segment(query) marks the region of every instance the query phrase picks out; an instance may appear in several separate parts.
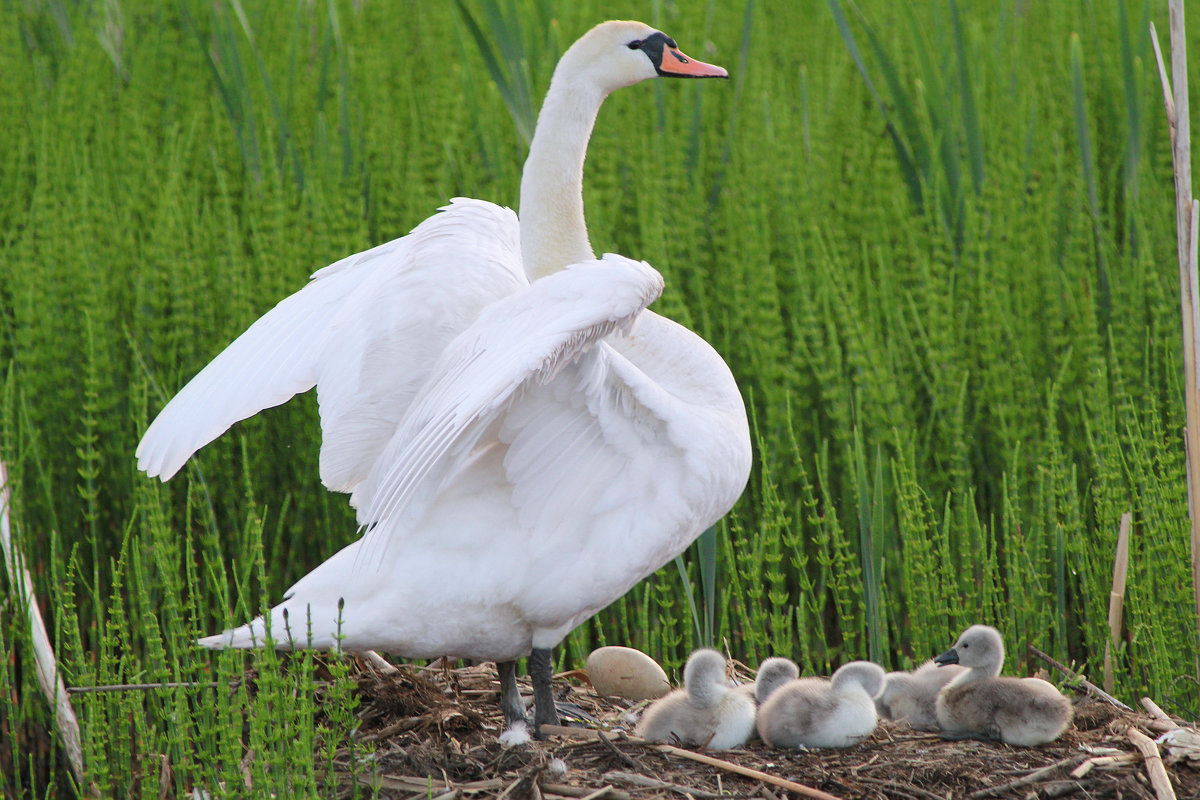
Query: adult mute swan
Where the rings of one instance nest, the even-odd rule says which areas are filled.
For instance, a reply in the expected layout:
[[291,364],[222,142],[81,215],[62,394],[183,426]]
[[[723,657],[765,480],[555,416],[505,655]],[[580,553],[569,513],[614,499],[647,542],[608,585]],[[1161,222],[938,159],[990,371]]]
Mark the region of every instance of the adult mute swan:
[[1000,676],[1004,655],[1003,639],[994,627],[974,624],[962,633],[955,646],[935,659],[938,665],[957,664],[967,668],[940,691],[936,701],[936,719],[946,739],[974,737],[999,740],[1011,745],[1032,746],[1047,743],[1059,737],[1069,725],[1073,715],[1071,702],[1050,683],[1041,679]]
[[457,199],[403,237],[329,265],[251,326],[174,397],[149,427],[137,449],[139,468],[166,481],[197,451],[236,422],[316,386],[322,425],[320,476],[330,490],[349,492],[365,534],[299,580],[267,617],[199,641],[213,648],[262,646],[269,626],[275,646],[380,650],[415,658],[446,655],[498,662],[506,720],[512,730],[526,720],[515,679],[516,659],[529,655],[537,725],[558,722],[550,687],[551,649],[570,631],[676,555],[731,508],[747,482],[752,452],[743,402],[727,365],[707,343],[688,330],[645,309],[662,292],[662,277],[646,264],[610,254],[597,261],[588,240],[581,193],[585,151],[600,105],[611,91],[654,77],[727,77],[723,69],[687,58],[665,34],[636,21],[600,23],[567,50],[555,70],[537,125],[521,184],[520,225],[512,211],[480,200]]

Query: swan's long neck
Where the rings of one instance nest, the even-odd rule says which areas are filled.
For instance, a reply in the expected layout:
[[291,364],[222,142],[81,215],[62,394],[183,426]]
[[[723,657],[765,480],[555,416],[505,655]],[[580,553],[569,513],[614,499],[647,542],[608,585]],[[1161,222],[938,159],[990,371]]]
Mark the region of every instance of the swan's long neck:
[[582,185],[586,149],[600,107],[606,94],[583,81],[571,81],[556,74],[542,107],[522,177],[519,210],[521,245],[526,274],[531,281],[561,269],[570,264],[594,258],[587,231],[583,208]]

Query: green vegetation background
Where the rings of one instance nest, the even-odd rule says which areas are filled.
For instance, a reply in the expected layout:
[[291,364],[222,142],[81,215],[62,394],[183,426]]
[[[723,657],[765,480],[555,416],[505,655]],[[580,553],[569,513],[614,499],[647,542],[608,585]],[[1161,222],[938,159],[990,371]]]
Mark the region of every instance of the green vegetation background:
[[[245,619],[356,534],[344,497],[328,494],[317,480],[318,423],[311,393],[236,426],[165,487],[136,472],[133,451],[142,431],[169,396],[249,324],[324,264],[404,233],[456,194],[515,205],[528,125],[560,51],[602,17],[638,17],[673,34],[687,53],[728,66],[731,82],[655,82],[619,92],[604,105],[589,152],[585,193],[593,244],[654,263],[668,281],[657,310],[697,329],[728,359],[752,412],[757,464],[745,496],[713,535],[574,633],[559,656],[573,666],[597,643],[633,644],[677,668],[694,645],[713,640],[748,664],[784,653],[815,673],[860,656],[904,668],[942,651],[967,623],[991,621],[1006,634],[1010,671],[1025,670],[1027,641],[1099,677],[1119,515],[1134,513],[1124,637],[1113,653],[1120,698],[1149,694],[1172,710],[1196,716],[1197,639],[1190,584],[1171,154],[1146,22],[1166,30],[1165,3],[861,2],[770,0],[731,3],[467,2],[484,38],[519,67],[498,83],[455,4],[306,0],[238,4],[233,0],[25,0],[0,7],[0,453],[12,473],[13,521],[52,626],[68,684],[232,680],[249,664],[260,671],[257,691],[202,688],[77,696],[90,778],[106,796],[155,794],[164,757],[175,789],[240,785],[246,746],[255,793],[325,794],[355,717],[348,685],[315,683],[312,657],[197,653],[192,639]],[[47,744],[50,718],[35,688],[21,600],[9,587],[0,631],[0,780],[9,795],[67,794],[61,759]]]

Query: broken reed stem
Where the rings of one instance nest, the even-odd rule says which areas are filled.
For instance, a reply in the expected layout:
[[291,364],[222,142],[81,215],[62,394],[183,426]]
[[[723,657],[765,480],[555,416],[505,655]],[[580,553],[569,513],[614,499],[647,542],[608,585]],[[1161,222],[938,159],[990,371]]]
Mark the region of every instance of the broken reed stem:
[[1127,736],[1140,752],[1144,761],[1151,784],[1155,791],[1158,800],[1176,800],[1176,796],[1171,784],[1157,746],[1154,741],[1135,728],[1131,727],[1127,731]]
[[1140,759],[1140,754],[1130,753],[1123,753],[1119,755],[1096,756],[1088,758],[1070,773],[1070,777],[1078,780],[1086,776],[1093,769],[1121,765]]
[[[1187,470],[1193,595],[1197,627],[1200,631],[1200,515],[1197,506],[1200,500],[1200,391],[1197,382],[1197,339],[1200,335],[1200,277],[1197,273],[1194,201],[1191,188],[1190,159],[1190,137],[1183,0],[1169,0],[1170,35],[1173,88],[1167,76],[1155,29],[1151,24],[1151,34],[1164,95],[1164,100],[1171,136],[1176,196],[1177,245],[1181,288],[1181,309],[1183,326],[1186,412],[1185,451]],[[1200,673],[1200,662],[1194,666]]]
[[1111,704],[1126,711],[1133,711],[1130,707],[1089,681],[1080,674],[1040,650],[1032,645],[1027,645],[1027,651],[1070,678],[1077,680],[1083,685],[1088,692],[1093,694]]
[[363,660],[367,664],[378,673],[382,675],[397,675],[400,671],[397,667],[383,658],[376,651],[370,650],[365,651],[360,651],[358,654]]
[[1150,697],[1142,697],[1141,702],[1148,713],[1157,720],[1168,723],[1174,728],[1182,727],[1174,720],[1156,703]]
[[1105,649],[1104,662],[1104,690],[1111,693],[1114,688],[1114,679],[1112,667],[1112,649],[1119,644],[1128,562],[1128,541],[1131,527],[1132,513],[1127,511],[1121,515],[1116,553],[1114,561],[1113,586],[1111,592],[1108,619],[1110,637]]
[[7,470],[0,460],[0,546],[3,550],[11,588],[20,594],[28,614],[38,684],[55,712],[56,730],[77,786],[83,787],[83,761],[79,723],[72,709],[64,683],[59,673],[53,651],[33,588],[33,583],[22,554],[18,552],[12,540],[9,516],[10,496]]

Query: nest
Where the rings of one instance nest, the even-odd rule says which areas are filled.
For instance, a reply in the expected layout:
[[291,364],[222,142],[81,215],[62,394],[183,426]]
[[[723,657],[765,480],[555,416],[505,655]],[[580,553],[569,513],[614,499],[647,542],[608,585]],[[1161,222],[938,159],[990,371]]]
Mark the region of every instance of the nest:
[[555,690],[562,714],[583,729],[556,729],[542,740],[506,749],[497,739],[503,728],[497,675],[491,664],[461,668],[378,668],[364,664],[357,676],[361,722],[352,744],[338,757],[339,796],[350,797],[373,785],[382,798],[457,800],[461,798],[577,798],[623,800],[634,798],[757,798],[777,800],[787,797],[898,798],[913,800],[1055,797],[1106,798],[1200,797],[1200,769],[1186,756],[1200,752],[1163,751],[1166,761],[1146,757],[1137,745],[1175,723],[1084,696],[1076,700],[1073,726],[1053,744],[1030,748],[973,740],[948,740],[885,720],[859,745],[843,750],[783,751],[756,741],[738,750],[697,753],[631,739],[632,722],[640,708],[626,701],[599,697],[578,672],[555,677]]

